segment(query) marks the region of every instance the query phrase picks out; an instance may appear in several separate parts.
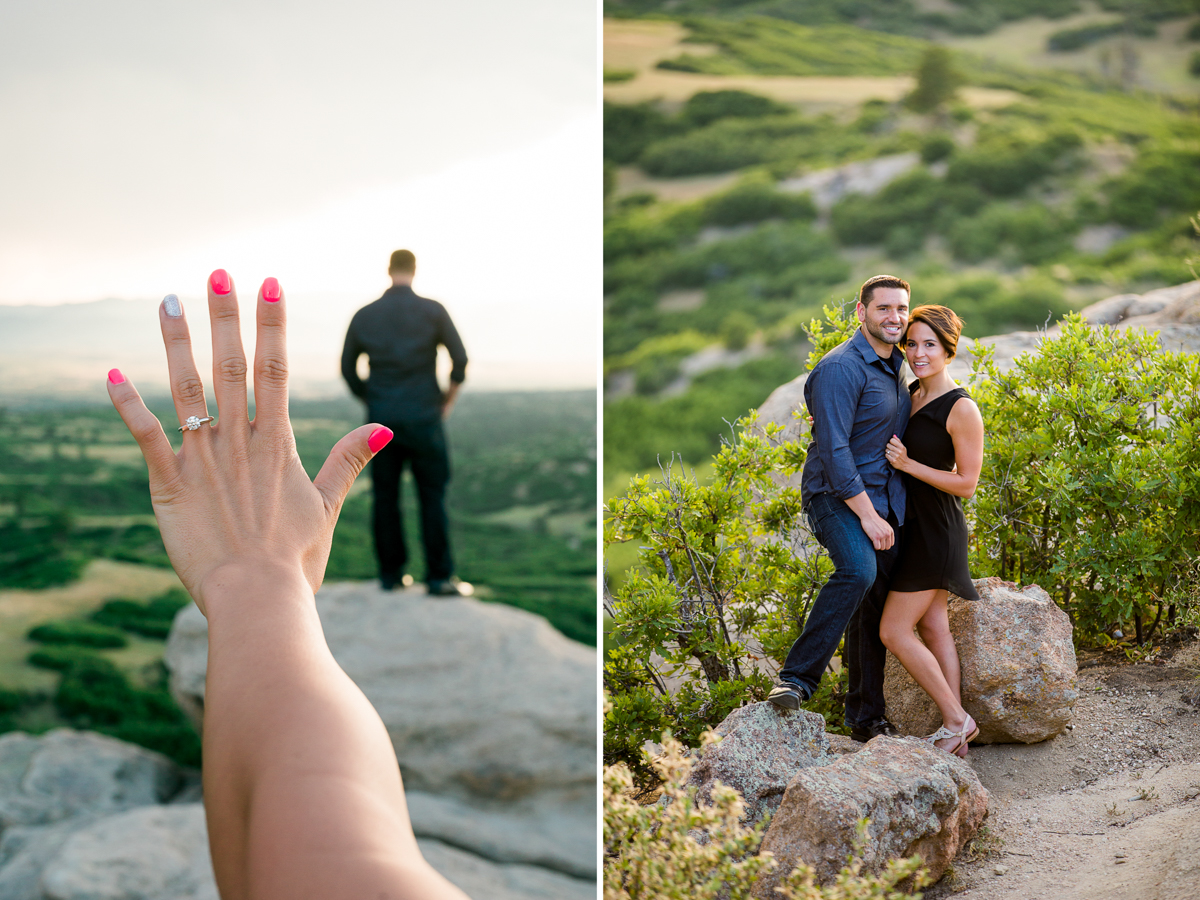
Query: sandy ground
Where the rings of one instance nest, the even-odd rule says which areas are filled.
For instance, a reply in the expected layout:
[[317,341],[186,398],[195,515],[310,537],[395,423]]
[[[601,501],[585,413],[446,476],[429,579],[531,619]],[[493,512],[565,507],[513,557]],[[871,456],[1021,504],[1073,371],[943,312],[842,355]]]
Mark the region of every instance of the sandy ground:
[[933,900],[1051,900],[1180,900],[1200,895],[1200,642],[1191,642],[1160,664],[1100,665],[1080,669],[1079,696],[1071,729],[1057,738],[1037,745],[996,745],[972,747],[969,760],[991,795],[985,829],[955,862],[951,873],[925,894]]

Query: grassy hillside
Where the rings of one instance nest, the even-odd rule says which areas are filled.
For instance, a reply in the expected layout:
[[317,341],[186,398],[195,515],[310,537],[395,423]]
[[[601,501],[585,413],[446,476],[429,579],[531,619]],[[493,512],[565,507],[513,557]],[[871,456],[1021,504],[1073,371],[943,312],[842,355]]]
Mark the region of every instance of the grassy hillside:
[[[692,465],[712,454],[726,425],[804,369],[804,324],[827,304],[850,299],[863,279],[881,271],[903,275],[914,284],[914,302],[946,303],[964,316],[970,337],[1034,327],[1104,296],[1174,284],[1192,277],[1183,260],[1195,249],[1189,218],[1200,206],[1200,107],[1187,96],[1143,91],[1100,73],[1031,68],[978,53],[949,50],[959,88],[950,100],[922,113],[904,101],[932,37],[953,48],[952,28],[916,2],[912,28],[895,26],[882,13],[908,4],[685,2],[663,17],[660,4],[609,3],[607,9],[626,15],[659,11],[652,20],[608,22],[620,71],[610,72],[605,105],[605,481],[654,469],[657,457],[679,450]],[[1103,4],[1011,3],[956,5],[974,17],[996,13],[985,33],[1026,23],[1032,10],[1105,22],[1130,18],[1179,29],[1198,18],[1188,3]],[[873,195],[808,193],[813,172],[890,157],[904,170]],[[629,102],[642,78],[669,79],[670,99]]]

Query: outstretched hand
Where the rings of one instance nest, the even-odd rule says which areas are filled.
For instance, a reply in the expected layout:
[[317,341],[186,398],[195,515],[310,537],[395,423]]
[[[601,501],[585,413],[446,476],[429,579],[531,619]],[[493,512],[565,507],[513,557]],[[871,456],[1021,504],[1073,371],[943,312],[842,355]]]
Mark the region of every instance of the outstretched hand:
[[[156,417],[149,411],[132,384],[115,369],[109,373],[108,388],[112,401],[146,458],[152,503],[167,553],[183,584],[207,616],[206,591],[225,577],[247,572],[299,570],[315,593],[322,581],[337,518],[350,486],[372,456],[392,438],[390,430],[370,423],[354,430],[337,443],[315,479],[310,481],[298,456],[288,414],[287,361],[285,338],[286,306],[282,290],[274,278],[265,279],[256,302],[257,331],[254,364],[255,419],[248,420],[247,363],[241,340],[237,294],[226,271],[218,269],[209,277],[208,298],[212,327],[214,396],[218,421],[183,432],[182,447],[176,454]],[[195,364],[187,321],[179,301],[172,294],[160,305],[159,318],[167,355],[171,391],[179,422],[209,415],[203,384]]]

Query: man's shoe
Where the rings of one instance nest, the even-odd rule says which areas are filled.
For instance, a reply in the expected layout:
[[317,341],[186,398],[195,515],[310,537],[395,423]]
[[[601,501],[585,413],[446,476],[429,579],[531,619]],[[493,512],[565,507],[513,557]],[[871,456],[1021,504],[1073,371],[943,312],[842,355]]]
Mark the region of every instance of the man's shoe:
[[451,597],[456,596],[464,597],[473,595],[473,588],[470,584],[460,581],[456,576],[449,579],[429,581],[427,585],[427,593],[431,596]]
[[768,694],[767,700],[776,705],[789,710],[798,710],[805,699],[800,687],[789,682],[781,681]]
[[865,743],[877,736],[902,737],[901,732],[885,717],[881,717],[864,725],[851,726],[851,736],[854,741]]
[[383,591],[393,591],[397,586],[406,587],[411,586],[414,582],[413,576],[407,573],[397,576],[396,575],[382,576],[380,580]]

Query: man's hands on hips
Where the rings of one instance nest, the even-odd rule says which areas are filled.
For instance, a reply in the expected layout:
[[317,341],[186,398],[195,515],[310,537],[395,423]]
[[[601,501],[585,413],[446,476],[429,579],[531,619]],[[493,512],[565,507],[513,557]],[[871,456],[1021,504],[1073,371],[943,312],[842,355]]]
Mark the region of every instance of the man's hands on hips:
[[876,512],[866,492],[862,492],[844,501],[859,518],[861,526],[876,550],[884,550],[889,549],[893,546],[895,539],[894,531],[889,523]]

